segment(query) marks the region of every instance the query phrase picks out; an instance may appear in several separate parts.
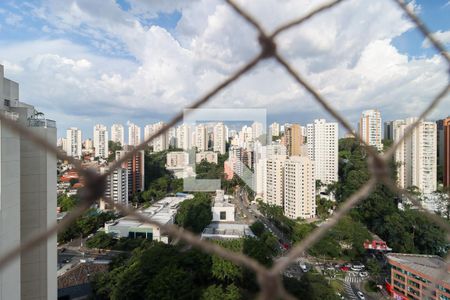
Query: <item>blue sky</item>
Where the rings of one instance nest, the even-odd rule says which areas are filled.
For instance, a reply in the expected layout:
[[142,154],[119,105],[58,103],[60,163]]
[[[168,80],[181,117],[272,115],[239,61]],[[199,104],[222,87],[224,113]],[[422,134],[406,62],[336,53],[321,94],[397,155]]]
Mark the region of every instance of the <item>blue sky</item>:
[[[84,137],[91,137],[94,124],[101,123],[109,126],[113,123],[131,121],[142,126],[160,120],[167,120],[172,114],[205,93],[210,87],[224,79],[258,51],[255,32],[221,1],[207,0],[180,1],[100,0],[43,0],[15,1],[8,0],[0,2],[0,63],[4,64],[6,76],[21,84],[21,100],[32,104],[58,122],[58,136],[63,136],[67,127],[74,126],[82,128]],[[355,125],[361,110],[375,107],[380,109],[384,119],[403,118],[417,114],[445,83],[445,66],[433,50],[424,44],[424,38],[404,17],[391,1],[348,0],[340,6],[281,36],[278,41],[280,50],[313,85]],[[306,123],[318,118],[332,119],[273,62],[267,61],[258,66],[253,72],[216,97],[210,107],[267,108],[269,121]],[[238,2],[271,29],[287,20],[301,15],[313,7],[316,1],[285,1],[282,6],[275,0],[254,1],[244,0]],[[450,47],[450,1],[418,1],[411,4],[430,29],[441,37],[446,47]],[[448,96],[430,118],[437,118],[449,115],[450,100]]]

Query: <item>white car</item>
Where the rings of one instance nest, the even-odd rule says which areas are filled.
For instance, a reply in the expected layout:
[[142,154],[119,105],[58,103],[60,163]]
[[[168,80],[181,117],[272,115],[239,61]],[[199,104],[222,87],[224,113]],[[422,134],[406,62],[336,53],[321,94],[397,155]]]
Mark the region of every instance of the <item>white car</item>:
[[360,264],[354,264],[351,266],[351,270],[354,271],[360,271],[364,269],[365,267],[364,265]]
[[363,278],[367,277],[369,275],[368,272],[359,272],[359,276]]
[[360,291],[357,291],[357,295],[360,300],[365,300],[364,294]]

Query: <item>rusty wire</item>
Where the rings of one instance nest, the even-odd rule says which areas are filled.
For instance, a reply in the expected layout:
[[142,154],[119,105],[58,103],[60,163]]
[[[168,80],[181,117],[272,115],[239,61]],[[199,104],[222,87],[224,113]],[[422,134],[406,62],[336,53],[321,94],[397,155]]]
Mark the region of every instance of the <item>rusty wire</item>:
[[[255,260],[240,253],[232,252],[217,245],[201,239],[196,235],[175,225],[160,224],[141,214],[135,209],[115,203],[104,197],[104,184],[106,177],[128,160],[138,151],[145,149],[149,142],[168,131],[172,127],[182,120],[183,115],[182,111],[177,114],[164,126],[118,160],[114,162],[107,172],[103,174],[96,174],[82,168],[81,162],[70,157],[60,151],[43,138],[35,134],[30,130],[5,116],[0,113],[0,121],[13,130],[59,158],[67,161],[74,165],[75,169],[86,179],[86,186],[81,196],[80,204],[61,222],[51,225],[47,230],[24,241],[19,245],[3,254],[0,258],[0,270],[21,253],[39,245],[58,232],[66,228],[89,208],[96,201],[101,197],[124,215],[130,215],[143,222],[158,225],[163,232],[176,239],[182,241],[207,253],[216,255],[255,272],[260,286],[260,299],[273,299],[277,298],[294,299],[284,288],[282,284],[281,275],[284,270],[308,249],[315,244],[349,212],[351,208],[367,197],[377,184],[384,184],[396,194],[407,197],[416,205],[420,207],[420,201],[402,189],[388,176],[389,162],[393,157],[398,146],[412,133],[414,129],[439,103],[450,92],[450,83],[447,77],[447,84],[434,98],[419,116],[418,120],[408,127],[403,136],[388,150],[383,154],[378,154],[376,150],[370,147],[355,134],[356,139],[365,147],[369,156],[369,169],[372,174],[371,178],[340,206],[326,223],[316,229],[308,236],[292,248],[282,260],[278,260],[271,269],[267,269]],[[299,18],[281,25],[271,33],[267,33],[257,20],[232,0],[224,0],[228,5],[249,24],[257,30],[260,47],[260,52],[230,76],[188,107],[192,109],[198,108],[205,104],[221,91],[250,71],[263,59],[273,59],[331,115],[348,131],[354,133],[353,129],[349,122],[299,73],[294,68],[277,50],[276,37],[287,30],[300,25],[317,15],[338,5],[345,0],[336,0],[325,3]],[[405,14],[442,57],[450,74],[450,57],[444,46],[432,35],[430,31],[420,19],[402,0],[392,0]],[[450,239],[450,226],[439,217],[423,210],[424,215],[447,232],[447,239]]]

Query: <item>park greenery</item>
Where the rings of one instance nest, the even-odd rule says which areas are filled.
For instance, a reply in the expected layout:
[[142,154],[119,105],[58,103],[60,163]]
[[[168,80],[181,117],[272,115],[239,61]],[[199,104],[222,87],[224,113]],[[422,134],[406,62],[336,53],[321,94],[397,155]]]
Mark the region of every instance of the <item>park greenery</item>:
[[[207,300],[220,299],[234,300],[256,298],[259,290],[255,274],[246,269],[214,255],[209,255],[184,245],[169,245],[152,241],[145,241],[128,256],[120,256],[110,267],[109,272],[97,274],[93,282],[93,296],[97,299],[199,299]],[[273,262],[273,258],[277,254],[274,247],[276,240],[270,233],[263,231],[256,237],[250,237],[242,239],[216,241],[219,245],[236,252],[241,252],[255,259],[266,266],[270,266]],[[301,281],[290,278],[284,278],[287,290],[295,296],[307,299],[336,299],[335,293],[323,277],[317,274],[309,274],[302,277]]]
[[96,232],[98,228],[103,227],[105,222],[117,218],[116,213],[108,212],[100,212],[93,208],[90,209],[80,217],[76,219],[73,223],[58,234],[58,243],[65,243],[70,241],[73,239],[81,237],[86,237],[91,234]]
[[61,212],[64,212],[69,211],[77,205],[79,201],[79,199],[77,195],[68,195],[63,193],[57,196],[57,206],[59,207]]
[[[361,222],[371,231],[381,237],[396,252],[430,254],[443,255],[446,253],[447,245],[444,231],[420,212],[414,209],[406,207],[404,210],[400,210],[397,205],[400,198],[386,187],[378,183],[374,191],[355,208],[351,213],[352,218]],[[339,181],[333,188],[338,204],[344,201],[357,190],[369,179],[370,175],[367,163],[367,154],[364,148],[352,138],[348,138],[339,140]],[[391,161],[391,172],[392,180],[396,180],[395,164]]]
[[181,203],[176,215],[175,220],[176,224],[189,230],[195,233],[201,233],[206,226],[211,223],[212,218],[211,205],[211,195],[207,193],[196,193],[193,199],[186,200]]
[[108,157],[108,162],[111,162],[115,160],[116,152],[116,151],[121,150],[122,150],[122,146],[120,142],[115,142],[110,140],[109,142],[108,140],[108,148],[110,153]]

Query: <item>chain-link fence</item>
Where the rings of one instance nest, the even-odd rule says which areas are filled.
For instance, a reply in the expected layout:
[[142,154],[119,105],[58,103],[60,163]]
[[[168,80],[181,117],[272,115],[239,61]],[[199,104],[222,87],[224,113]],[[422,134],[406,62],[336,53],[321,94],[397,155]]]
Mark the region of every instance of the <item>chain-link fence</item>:
[[[330,218],[321,226],[314,229],[311,234],[293,247],[287,254],[285,259],[276,261],[272,268],[268,269],[255,260],[243,254],[232,252],[217,245],[202,239],[198,236],[175,225],[169,225],[161,224],[141,214],[136,210],[113,202],[109,198],[105,201],[123,214],[133,216],[140,221],[159,226],[161,230],[173,238],[191,245],[207,253],[217,255],[236,264],[254,271],[257,275],[261,299],[274,299],[278,298],[295,299],[283,288],[281,273],[301,255],[315,244],[349,212],[356,205],[368,196],[377,184],[383,184],[400,196],[406,196],[418,207],[421,212],[447,232],[447,240],[450,240],[450,225],[437,215],[430,213],[423,209],[419,200],[408,192],[400,188],[392,180],[389,173],[389,163],[399,145],[409,136],[420,121],[424,119],[449,92],[450,88],[450,82],[447,77],[447,83],[440,93],[436,95],[414,123],[407,128],[402,138],[383,154],[379,154],[375,150],[368,146],[356,135],[357,139],[364,145],[369,157],[369,167],[372,177],[356,192],[340,205]],[[55,145],[50,144],[44,139],[35,135],[24,127],[0,114],[0,119],[2,123],[32,141],[38,146],[44,148],[57,157],[69,161],[85,180],[85,187],[81,196],[80,204],[70,212],[67,217],[58,223],[50,226],[46,232],[38,234],[20,244],[0,257],[0,270],[10,261],[23,251],[27,251],[40,244],[53,235],[67,227],[79,217],[93,204],[101,197],[105,199],[104,194],[106,177],[138,151],[144,149],[148,143],[166,132],[182,120],[184,111],[180,111],[164,126],[131,151],[113,163],[107,172],[103,174],[98,174],[90,170],[83,169],[81,162],[70,157],[58,150]],[[225,0],[229,6],[257,30],[260,49],[259,53],[242,67],[187,108],[192,109],[198,108],[205,104],[221,91],[250,71],[263,60],[270,59],[274,60],[328,112],[349,132],[354,132],[349,122],[331,106],[329,102],[298,72],[291,65],[277,50],[277,39],[281,34],[338,5],[345,0],[337,0],[326,3],[299,18],[286,23],[269,33],[264,30],[259,21],[231,0]],[[423,35],[439,53],[447,65],[447,72],[450,72],[450,56],[443,46],[430,32],[422,21],[417,17],[409,6],[403,0],[391,0],[394,4],[400,7]],[[447,270],[442,269],[441,279],[448,276]]]

